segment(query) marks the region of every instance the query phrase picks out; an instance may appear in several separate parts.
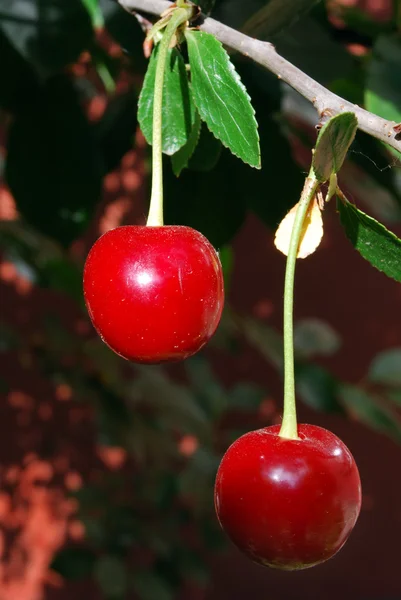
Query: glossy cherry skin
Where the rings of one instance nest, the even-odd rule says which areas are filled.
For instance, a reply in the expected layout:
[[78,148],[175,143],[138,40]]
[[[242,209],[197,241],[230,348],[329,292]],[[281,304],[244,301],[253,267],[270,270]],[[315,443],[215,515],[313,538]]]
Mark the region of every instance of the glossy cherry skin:
[[185,359],[198,351],[212,337],[219,323],[224,303],[224,290],[222,268],[216,251],[203,235],[190,227],[182,226],[123,226],[109,231],[99,238],[91,249],[86,261],[84,272],[84,296],[88,311],[94,326],[104,342],[117,353],[128,360],[141,363],[158,363]]
[[215,507],[221,526],[237,547],[253,560],[263,565],[286,570],[298,570],[311,567],[329,559],[343,546],[351,532],[359,515],[361,503],[361,489],[359,473],[353,457],[342,441],[332,433],[317,426],[301,424],[298,428],[299,440],[282,439],[279,435],[280,426],[272,426],[245,434],[231,445],[222,459],[217,475],[215,486]]

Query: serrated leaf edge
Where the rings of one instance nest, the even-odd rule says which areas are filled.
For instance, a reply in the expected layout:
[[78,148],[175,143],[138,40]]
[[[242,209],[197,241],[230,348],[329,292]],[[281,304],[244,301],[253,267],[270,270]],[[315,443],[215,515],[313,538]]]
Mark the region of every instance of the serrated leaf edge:
[[[249,102],[256,127],[256,132],[258,143],[258,157],[259,161],[258,164],[253,164],[247,161],[236,152],[233,151],[230,146],[221,139],[210,126],[208,122],[203,119],[200,113],[195,96],[193,96],[193,100],[202,120],[206,125],[215,138],[221,142],[223,146],[230,150],[231,153],[245,163],[256,169],[261,169],[261,157],[259,141],[260,141],[258,125],[256,118],[256,113],[253,107],[252,102],[247,90],[233,64],[232,63],[228,54],[220,41],[211,34],[201,31],[202,35],[213,37],[218,44],[220,45],[222,50],[226,55],[230,72],[233,76],[236,82],[245,94],[245,95]],[[185,34],[186,38],[194,32],[186,30]]]
[[[144,91],[147,86],[147,80],[150,69],[151,61],[156,59],[157,45],[153,51],[149,60],[147,69],[142,84],[141,90],[138,98],[137,105],[137,117],[140,130],[145,139],[146,143],[151,147],[153,143],[153,139],[146,136],[141,124],[142,121],[141,116],[141,112],[145,111],[144,106],[148,106],[146,112],[149,112],[149,108],[150,99],[147,103],[144,98]],[[191,91],[188,79],[187,80],[189,93],[193,101],[194,100],[193,95]],[[181,59],[185,63],[181,53],[176,49],[177,54],[179,59]],[[174,155],[163,150],[163,154],[170,157]],[[175,154],[185,146],[186,142],[173,153]],[[163,94],[163,109],[165,105],[165,94]],[[196,103],[194,102],[194,107],[197,111]],[[170,51],[174,51],[175,48],[170,48]],[[149,95],[149,100],[151,97]]]
[[[345,199],[338,200],[345,206],[350,206],[356,209],[357,213],[356,212],[357,217],[362,223],[364,218],[365,219],[376,224],[391,238],[400,244],[400,250],[401,248],[401,239],[397,237],[394,233],[389,230],[381,223],[358,208],[352,203]],[[365,260],[380,272],[384,274],[388,277],[398,282],[401,282],[401,279],[397,279],[388,274],[385,270],[374,264],[363,255],[357,247],[353,244],[351,239],[346,230],[345,232],[347,237],[351,242],[355,249]],[[342,221],[342,218],[340,214],[340,221]],[[347,215],[348,218],[348,212]]]

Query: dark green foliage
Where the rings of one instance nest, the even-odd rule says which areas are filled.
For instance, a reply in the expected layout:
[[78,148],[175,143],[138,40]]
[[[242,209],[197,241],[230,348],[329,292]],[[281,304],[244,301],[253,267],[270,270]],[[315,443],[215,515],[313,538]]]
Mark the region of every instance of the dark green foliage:
[[111,171],[118,167],[123,156],[134,146],[137,123],[137,96],[131,88],[128,92],[114,97],[110,101],[102,117],[94,126],[94,133],[97,140],[102,157],[105,173]]
[[71,547],[65,549],[58,553],[51,565],[52,570],[59,574],[64,578],[71,580],[77,580],[84,579],[91,575],[95,564],[96,564],[96,554],[91,550],[81,547]]
[[89,14],[80,0],[27,0],[2,0],[0,16],[0,28],[16,49],[34,68],[42,76],[46,76],[59,70],[76,60],[81,52],[86,49],[93,35]]
[[[66,325],[53,307],[33,323],[41,340],[34,342],[12,323],[0,323],[0,350],[22,362],[27,355],[48,387],[66,383],[73,391],[74,407],[90,407],[91,419],[84,432],[96,448],[124,450],[125,468],[105,470],[74,493],[86,534],[85,544],[61,549],[50,567],[67,580],[93,579],[103,599],[124,600],[134,593],[139,600],[176,600],[185,581],[204,588],[208,585],[210,558],[226,546],[213,511],[213,482],[221,454],[240,433],[276,422],[282,412],[281,397],[270,395],[281,382],[284,356],[281,331],[252,314],[240,314],[228,304],[217,334],[206,351],[173,368],[134,366],[114,355],[96,336],[82,307],[82,257],[72,258],[70,247],[75,240],[93,241],[92,221],[99,210],[104,176],[119,167],[124,155],[133,148],[138,128],[137,110],[142,78],[149,64],[143,53],[144,32],[137,20],[113,0],[3,0],[0,9],[0,101],[5,125],[4,174],[22,219],[0,224],[0,251],[4,260],[29,273],[33,286],[71,308],[75,318]],[[173,82],[165,95],[165,146],[164,175],[166,223],[188,224],[203,232],[220,252],[228,298],[236,298],[238,251],[235,238],[251,211],[266,225],[266,244],[288,210],[297,203],[317,139],[315,111],[273,75],[236,53],[226,54],[219,43],[194,29],[171,53]],[[347,30],[337,30],[329,21],[324,3],[311,0],[197,0],[203,12],[274,43],[279,52],[333,91],[390,119],[400,120],[400,44],[394,17],[381,24],[356,8],[343,11]],[[296,366],[298,400],[319,413],[334,413],[338,419],[350,417],[400,442],[401,356],[399,348],[386,349],[374,358],[361,385],[341,381],[328,367],[333,352],[342,352],[339,340],[326,323],[303,319],[296,329]],[[396,223],[400,215],[399,157],[375,139],[359,132],[347,155],[355,130],[355,118],[348,114],[330,122],[321,132],[313,163],[319,179],[324,182],[346,162],[339,181],[358,180],[349,200],[363,201],[373,183],[381,193],[370,206]],[[345,200],[338,205],[339,218],[351,243],[371,264],[399,282],[401,278],[401,241],[380,223]],[[235,373],[231,384],[221,378],[222,366],[238,364],[250,352],[249,370],[260,363],[261,381]],[[142,93],[139,120],[148,142],[152,136],[152,80]],[[344,42],[349,34],[373,49],[363,59],[350,55]],[[107,100],[105,111],[92,123],[86,111],[86,103],[98,95]],[[93,54],[88,72],[79,76],[69,68],[85,49]],[[99,68],[103,63],[117,83],[115,92],[100,83]],[[111,56],[107,43],[95,32],[103,23],[107,34],[123,52]],[[149,187],[150,164],[141,162],[141,186]],[[0,375],[0,393],[7,395],[13,388],[3,371]],[[76,322],[88,327],[87,333],[77,335]],[[134,192],[123,190],[124,199],[136,200]],[[18,302],[25,300],[28,313],[30,298],[15,294]],[[272,403],[272,414],[261,411],[266,404]],[[351,306],[358,300],[338,297]],[[344,264],[344,280],[352,275]],[[11,295],[12,283],[2,282]],[[315,285],[326,285],[329,275]]]
[[[169,49],[164,79],[163,94],[162,133],[163,150],[165,154],[172,155],[187,143],[194,125],[196,112],[192,96],[190,92],[184,60],[179,52],[175,49]],[[153,98],[158,51],[157,47],[152,53],[138,102],[138,120],[142,131],[148,143],[152,145],[153,125]]]
[[[178,180],[173,174],[170,166],[166,161],[165,178],[165,222],[171,224],[183,223],[199,230],[218,248],[228,243],[239,229],[244,220],[246,212],[246,197],[238,184],[238,179],[233,175],[238,169],[239,160],[224,149],[215,169],[208,172],[206,177],[202,171],[184,170]],[[179,197],[190,198],[190,202],[184,202],[177,201]]]
[[322,128],[319,134],[314,151],[312,162],[313,169],[317,179],[323,183],[329,180],[331,175],[335,175],[340,171],[349,148],[355,136],[357,129],[357,120],[354,114],[348,112],[336,116],[329,120]]
[[213,36],[204,32],[187,30],[186,35],[191,73],[191,88],[194,101],[202,120],[206,123],[210,131],[234,154],[253,167],[260,168],[260,152],[257,125],[249,96],[226,52],[221,43]]
[[313,409],[324,412],[344,413],[338,398],[338,381],[327,371],[318,365],[312,364],[299,364],[296,370],[297,386],[297,390],[302,400]]
[[132,60],[136,71],[142,73],[146,70],[147,62],[144,56],[142,46],[144,38],[143,32],[137,20],[134,18],[117,3],[113,0],[99,0],[100,5],[103,13],[106,28],[108,32],[116,42],[120,45],[122,49]]
[[42,232],[52,236],[63,245],[67,245],[86,228],[101,194],[101,178],[102,172],[101,157],[96,146],[92,130],[80,105],[73,83],[65,75],[58,75],[48,80],[29,106],[15,118],[8,135],[8,151],[5,174],[8,183],[23,217]]
[[347,236],[358,252],[376,268],[401,283],[401,240],[377,221],[363,212],[347,201],[343,201],[338,203],[341,221]]
[[0,90],[0,101],[1,107],[11,111],[17,111],[23,108],[26,104],[31,103],[38,91],[39,83],[35,73],[31,66],[16,49],[4,33],[0,30],[0,54],[2,58],[0,62],[0,78],[3,83]]

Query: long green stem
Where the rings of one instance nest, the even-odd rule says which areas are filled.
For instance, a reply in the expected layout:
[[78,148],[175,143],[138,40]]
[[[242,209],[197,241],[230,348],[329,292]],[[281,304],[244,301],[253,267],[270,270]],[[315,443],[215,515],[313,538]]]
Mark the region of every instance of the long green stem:
[[167,61],[169,47],[172,39],[178,27],[182,24],[189,20],[192,15],[192,7],[186,8],[177,8],[172,14],[159,44],[155,78],[153,116],[152,162],[152,187],[150,205],[147,223],[148,226],[163,226],[163,167],[162,158],[162,115],[163,95],[164,77]]
[[312,168],[305,182],[305,184],[297,209],[292,230],[286,265],[284,296],[284,408],[282,425],[279,434],[281,437],[298,440],[295,392],[294,354],[293,335],[293,315],[294,281],[297,256],[302,234],[303,224],[311,201],[315,195],[319,184],[314,175]]

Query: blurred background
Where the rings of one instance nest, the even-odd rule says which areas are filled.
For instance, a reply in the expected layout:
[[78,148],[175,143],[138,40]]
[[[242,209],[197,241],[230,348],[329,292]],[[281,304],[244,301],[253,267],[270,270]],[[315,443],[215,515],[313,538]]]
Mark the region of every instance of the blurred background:
[[[335,559],[317,568],[289,575],[253,565],[232,547],[221,532],[213,509],[213,483],[219,460],[230,443],[245,431],[279,422],[282,409],[282,302],[285,259],[273,246],[274,231],[286,211],[298,201],[316,135],[316,113],[307,102],[268,73],[238,55],[231,55],[253,101],[260,128],[263,170],[254,171],[226,152],[206,130],[187,170],[176,180],[166,159],[166,223],[190,224],[203,232],[220,251],[227,287],[227,306],[217,334],[205,350],[184,363],[167,367],[143,367],[130,364],[113,354],[96,336],[82,302],[82,267],[89,248],[101,233],[121,224],[144,223],[148,204],[150,153],[137,126],[136,104],[146,66],[142,48],[146,20],[140,23],[110,0],[0,0],[0,308],[0,600],[287,600],[304,599],[401,600],[401,514],[401,287],[365,262],[345,238],[333,200],[324,212],[325,236],[318,252],[298,264],[296,291],[296,364],[300,420],[331,428],[349,446],[359,466],[364,490],[361,517],[348,543]],[[247,0],[205,0],[201,5],[215,17],[258,38],[271,40],[282,54],[336,93],[389,119],[401,122],[401,9],[397,0]],[[401,176],[399,155],[359,132],[341,174],[341,185],[353,202],[401,236]]]

